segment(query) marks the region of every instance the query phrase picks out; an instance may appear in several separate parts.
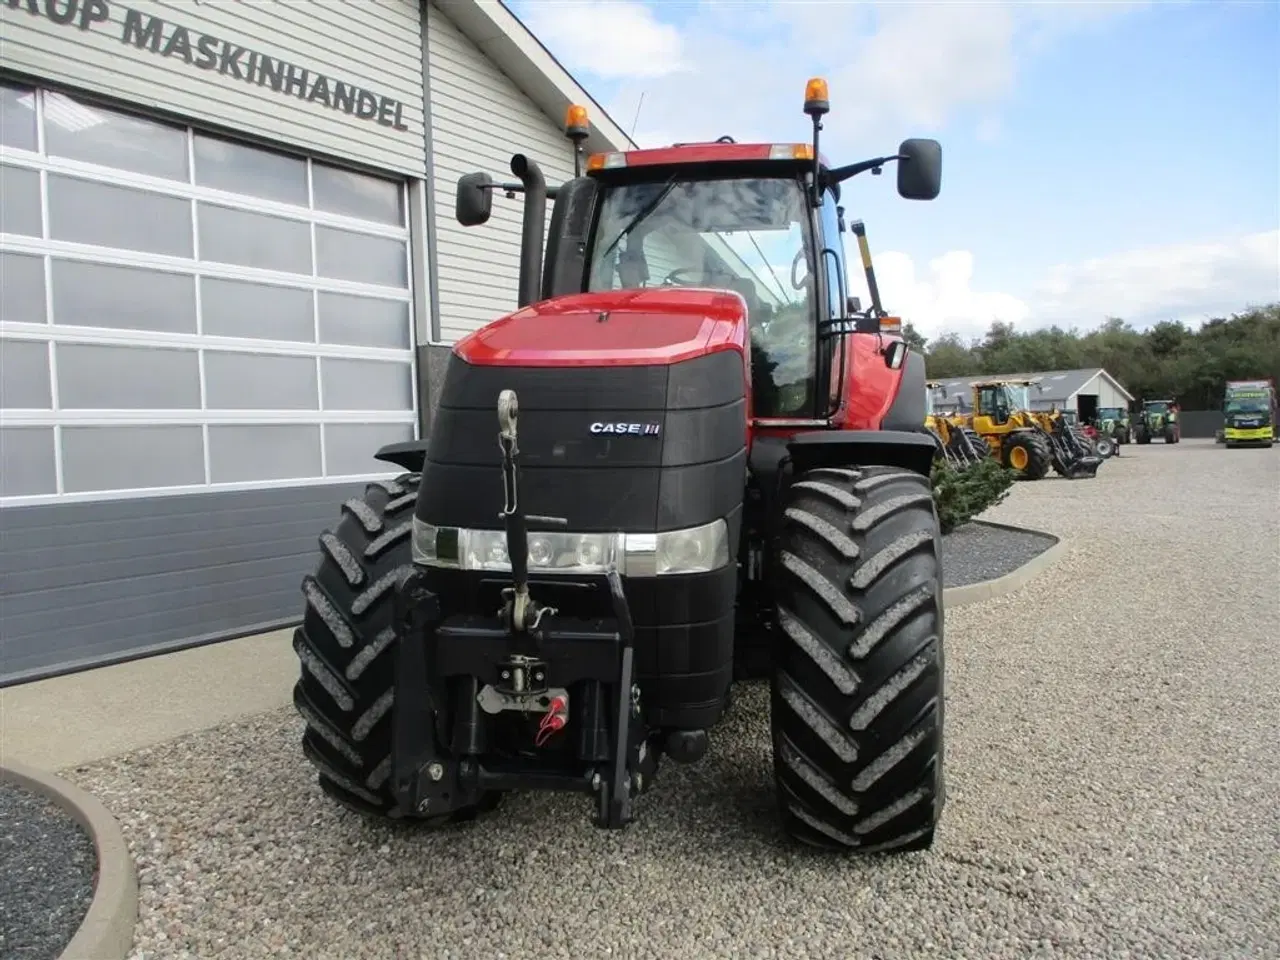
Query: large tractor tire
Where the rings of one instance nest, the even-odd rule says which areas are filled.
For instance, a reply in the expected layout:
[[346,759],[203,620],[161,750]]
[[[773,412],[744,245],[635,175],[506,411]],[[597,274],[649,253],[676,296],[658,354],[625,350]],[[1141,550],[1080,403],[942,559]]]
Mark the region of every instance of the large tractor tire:
[[1046,438],[1037,434],[1025,433],[1009,435],[1003,447],[1002,454],[1003,465],[1017,472],[1017,479],[1026,480],[1040,480],[1046,475],[1052,465],[1052,453]]
[[790,486],[776,578],[778,636],[771,688],[771,721],[775,778],[784,827],[793,838],[820,848],[865,853],[929,849],[944,803],[944,610],[939,528],[928,478],[904,469],[878,466],[854,469],[824,468],[807,472]]
[[[363,497],[344,502],[339,524],[320,536],[321,560],[314,574],[304,577],[302,589],[306,602],[303,624],[294,634],[293,645],[300,662],[300,678],[294,688],[293,703],[307,724],[302,739],[302,751],[317,771],[320,788],[342,804],[363,814],[401,819],[393,799],[390,780],[395,661],[393,619],[395,587],[411,565],[411,521],[421,475],[412,472],[393,481],[368,484]],[[452,816],[411,818],[444,822],[469,818],[477,811],[469,810]],[[497,798],[488,798],[485,807],[494,805]]]

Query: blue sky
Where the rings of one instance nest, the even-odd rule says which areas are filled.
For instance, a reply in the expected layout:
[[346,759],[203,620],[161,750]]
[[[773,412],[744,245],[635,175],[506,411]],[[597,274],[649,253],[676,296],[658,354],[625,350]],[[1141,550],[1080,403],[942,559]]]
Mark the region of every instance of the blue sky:
[[899,200],[891,176],[855,180],[845,197],[850,216],[865,219],[886,304],[929,333],[979,334],[996,318],[1032,327],[1053,322],[1087,329],[1113,313],[1142,325],[1169,318],[1192,322],[1280,296],[1280,8],[1277,2],[947,3],[865,3],[782,0],[674,2],[634,0],[507,0],[510,6],[625,130],[631,130],[641,92],[645,96],[634,135],[644,146],[730,134],[738,139],[807,140],[808,122],[800,108],[807,77],[828,77],[833,105],[824,130],[824,152],[837,164],[888,151],[907,135],[934,136],[944,144],[943,194],[931,204]]

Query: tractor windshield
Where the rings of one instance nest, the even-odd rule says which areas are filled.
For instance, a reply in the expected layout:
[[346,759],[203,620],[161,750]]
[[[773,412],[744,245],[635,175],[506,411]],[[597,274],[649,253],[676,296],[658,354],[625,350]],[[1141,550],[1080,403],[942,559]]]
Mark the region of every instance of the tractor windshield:
[[1161,415],[1168,413],[1170,409],[1170,403],[1167,401],[1149,401],[1144,406],[1145,413]]
[[589,291],[678,286],[725,288],[741,294],[746,303],[751,334],[757,412],[764,416],[805,416],[814,408],[816,382],[815,320],[810,261],[809,216],[802,185],[795,179],[749,177],[745,178],[670,180],[605,186],[594,238],[588,281]]

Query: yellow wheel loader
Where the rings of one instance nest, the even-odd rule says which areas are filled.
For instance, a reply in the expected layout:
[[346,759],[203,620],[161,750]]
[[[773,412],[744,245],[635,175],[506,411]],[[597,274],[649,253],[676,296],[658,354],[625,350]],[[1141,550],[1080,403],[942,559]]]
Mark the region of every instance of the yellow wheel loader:
[[992,455],[1017,473],[1018,479],[1035,480],[1043,478],[1051,468],[1060,475],[1069,479],[1094,478],[1102,460],[1088,451],[1059,412],[1033,412],[1030,408],[1029,389],[1036,381],[993,379],[972,384],[972,413],[966,416],[967,423],[987,444]]
[[926,384],[926,411],[925,426],[938,445],[940,456],[953,468],[963,470],[985,459],[988,454],[986,444],[978,434],[962,423],[957,423],[936,411],[935,392],[943,387],[939,382],[931,381]]

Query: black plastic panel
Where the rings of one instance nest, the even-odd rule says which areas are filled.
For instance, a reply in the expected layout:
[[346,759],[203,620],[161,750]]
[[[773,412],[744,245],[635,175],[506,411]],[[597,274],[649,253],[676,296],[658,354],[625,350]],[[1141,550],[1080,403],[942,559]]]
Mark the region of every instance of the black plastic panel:
[[670,411],[727,405],[745,396],[745,369],[742,354],[727,350],[670,366],[666,406]]
[[745,379],[742,356],[734,351],[723,351],[670,365],[577,367],[523,367],[470,364],[451,353],[438,403],[437,421],[445,409],[482,409],[494,412],[495,424],[497,398],[502,389],[514,389],[518,394],[521,412],[537,410],[592,411],[642,411],[687,410],[728,404],[745,396]]
[[[528,467],[561,467],[684,466],[726,459],[744,448],[746,441],[746,404],[744,399],[720,407],[669,412],[601,411],[592,412],[551,410],[531,411],[522,408],[518,434],[521,464]],[[500,457],[497,441],[498,424],[495,411],[455,409],[437,418],[431,444],[431,460],[442,463],[498,468]],[[658,433],[591,433],[595,423],[639,424],[641,429],[654,426]]]

